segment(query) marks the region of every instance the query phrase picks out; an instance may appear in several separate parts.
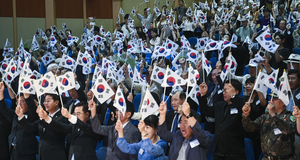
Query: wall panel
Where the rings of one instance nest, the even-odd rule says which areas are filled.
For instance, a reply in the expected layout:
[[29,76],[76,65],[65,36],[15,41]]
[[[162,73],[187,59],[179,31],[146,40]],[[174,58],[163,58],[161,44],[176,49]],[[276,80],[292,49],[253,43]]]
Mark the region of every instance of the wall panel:
[[112,0],[86,0],[86,7],[87,17],[95,17],[97,19],[111,19],[113,18],[112,13]]
[[17,17],[24,17],[41,18],[45,18],[45,1],[43,0],[16,0],[16,3]]
[[0,3],[0,17],[13,17],[13,5],[12,0],[1,0]]
[[56,1],[56,18],[83,18],[83,0],[62,0],[60,1]]

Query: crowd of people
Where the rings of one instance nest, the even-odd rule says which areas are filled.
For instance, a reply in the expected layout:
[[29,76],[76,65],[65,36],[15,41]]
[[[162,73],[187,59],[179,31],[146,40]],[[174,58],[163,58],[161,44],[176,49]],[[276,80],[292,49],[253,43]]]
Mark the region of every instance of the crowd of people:
[[[106,32],[103,26],[99,27],[93,17],[88,18],[80,38],[72,35],[72,30],[64,23],[61,31],[54,26],[45,31],[38,29],[30,45],[21,43],[14,55],[7,39],[0,70],[2,77],[0,84],[0,160],[48,160],[55,159],[59,160],[102,159],[110,160],[157,159],[183,160],[200,159],[208,159],[210,149],[214,160],[247,160],[246,154],[252,154],[254,159],[295,160],[300,158],[300,69],[300,22],[300,2],[296,0],[280,1],[238,1],[216,0],[187,6],[184,0],[178,0],[178,6],[167,0],[165,6],[160,6],[160,1],[154,1],[154,9],[146,8],[141,11],[139,3],[130,13],[125,15],[121,7],[114,33]],[[245,153],[245,137],[253,143],[253,153]],[[135,26],[134,15],[141,21],[142,26]],[[125,20],[122,24],[120,17]],[[100,141],[102,146],[98,148]]]

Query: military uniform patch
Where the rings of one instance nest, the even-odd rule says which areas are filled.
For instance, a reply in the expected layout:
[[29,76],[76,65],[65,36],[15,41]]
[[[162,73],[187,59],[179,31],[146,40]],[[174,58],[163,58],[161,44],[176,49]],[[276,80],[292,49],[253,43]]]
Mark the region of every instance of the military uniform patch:
[[297,119],[293,116],[290,116],[290,120],[293,122],[297,121],[295,120]]

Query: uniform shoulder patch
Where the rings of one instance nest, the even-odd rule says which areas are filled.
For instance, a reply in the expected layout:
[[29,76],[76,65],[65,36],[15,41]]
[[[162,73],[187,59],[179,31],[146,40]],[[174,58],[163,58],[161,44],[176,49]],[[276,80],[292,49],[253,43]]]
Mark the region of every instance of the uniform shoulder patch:
[[293,116],[290,116],[290,120],[293,122],[297,121],[295,120],[297,119]]

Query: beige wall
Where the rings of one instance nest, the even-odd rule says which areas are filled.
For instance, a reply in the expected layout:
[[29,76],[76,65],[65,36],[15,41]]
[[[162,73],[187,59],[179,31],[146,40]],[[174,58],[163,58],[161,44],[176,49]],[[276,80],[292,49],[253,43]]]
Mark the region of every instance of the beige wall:
[[[9,41],[12,45],[13,46],[14,39],[13,32],[13,18],[11,17],[0,17],[0,29],[1,27],[0,32],[0,48],[4,48],[3,47],[5,43],[7,37]],[[1,52],[0,54],[2,54]]]
[[[123,0],[122,3],[122,7],[125,14],[129,13],[131,17],[133,17],[131,13],[133,7],[137,8],[136,7],[138,3],[142,3],[145,1],[143,0]],[[195,3],[199,3],[199,0],[186,0],[185,2],[187,5],[188,8],[190,6],[192,9],[193,11],[192,4]],[[140,5],[139,10],[139,12],[142,16],[144,8],[147,8],[147,3],[143,3],[145,4]],[[137,27],[141,27],[141,23],[137,17],[134,17],[135,23],[135,24]],[[163,5],[166,5],[166,0],[160,0],[160,4],[159,9],[161,10]],[[154,1],[152,0],[150,2],[151,13],[153,13],[153,11]],[[170,0],[170,6],[168,6],[168,9],[171,10],[171,7],[173,3],[173,0]],[[157,2],[159,0],[156,0],[156,4]],[[201,0],[202,1],[204,2],[205,1]],[[122,17],[121,15],[120,19]],[[175,6],[176,8],[176,5]]]

